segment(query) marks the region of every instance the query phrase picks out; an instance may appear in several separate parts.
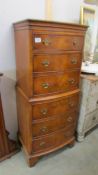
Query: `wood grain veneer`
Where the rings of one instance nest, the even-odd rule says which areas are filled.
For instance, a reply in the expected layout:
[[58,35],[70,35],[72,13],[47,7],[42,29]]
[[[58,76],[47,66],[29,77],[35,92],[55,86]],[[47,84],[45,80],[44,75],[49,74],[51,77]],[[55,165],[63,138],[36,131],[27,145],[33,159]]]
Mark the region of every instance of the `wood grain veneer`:
[[47,21],[31,20],[24,20],[14,24],[15,36],[16,53],[17,81],[17,105],[18,113],[19,133],[19,137],[26,155],[29,166],[33,165],[37,162],[39,157],[46,154],[61,148],[66,145],[73,145],[75,138],[75,130],[77,122],[78,114],[79,95],[80,91],[79,89],[80,73],[81,64],[83,53],[84,38],[87,27],[79,25]]

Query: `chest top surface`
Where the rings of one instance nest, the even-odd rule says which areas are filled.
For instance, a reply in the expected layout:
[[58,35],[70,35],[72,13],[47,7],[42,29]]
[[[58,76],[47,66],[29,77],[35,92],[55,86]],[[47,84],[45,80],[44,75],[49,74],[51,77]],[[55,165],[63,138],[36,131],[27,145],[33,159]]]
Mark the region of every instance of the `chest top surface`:
[[68,29],[72,29],[84,31],[86,30],[88,26],[78,24],[70,23],[63,22],[53,21],[40,20],[30,19],[25,19],[27,20],[20,21],[13,24],[16,31],[17,29],[22,27],[23,28],[29,27],[29,29],[30,29],[35,26],[46,27],[60,28],[65,29],[65,28]]

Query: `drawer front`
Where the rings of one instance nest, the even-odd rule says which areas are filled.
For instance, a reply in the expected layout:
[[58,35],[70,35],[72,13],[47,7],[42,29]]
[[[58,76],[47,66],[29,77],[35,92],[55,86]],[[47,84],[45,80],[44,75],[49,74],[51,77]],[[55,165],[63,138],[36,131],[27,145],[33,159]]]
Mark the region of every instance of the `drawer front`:
[[32,144],[33,146],[33,152],[43,152],[51,148],[54,148],[63,144],[67,142],[74,134],[74,127],[75,129],[74,125],[70,127],[70,128],[62,130],[58,132],[53,133],[45,137],[42,137],[38,139],[34,139]]
[[52,117],[47,120],[37,121],[38,122],[33,122],[33,127],[32,125],[33,129],[33,136],[36,137],[41,136],[47,134],[48,134],[57,130],[62,129],[71,125],[74,123],[76,123],[77,115],[78,113],[76,111],[72,111],[70,114],[70,112],[66,112],[64,115],[56,117]]
[[94,81],[90,82],[90,95],[92,96],[96,96],[96,94],[98,98],[98,81],[92,82]]
[[34,95],[47,95],[53,93],[58,93],[71,91],[76,89],[79,88],[79,84],[80,72],[79,70],[75,71],[67,72],[59,74],[55,73],[51,73],[47,75],[46,74],[44,75],[38,76],[34,76],[34,87],[33,85],[34,91]]
[[98,124],[98,109],[94,111],[87,115],[86,115],[84,123],[84,130],[85,132],[92,128],[96,125]]
[[90,93],[88,99],[87,97],[87,102],[86,109],[87,113],[89,113],[97,109],[98,107],[98,93],[97,93],[93,95],[90,95]]
[[40,104],[33,105],[33,120],[42,119],[47,118],[51,116],[56,116],[60,115],[60,116],[65,114],[66,112],[70,110],[71,112],[74,109],[78,109],[79,97],[79,93],[72,95],[68,97],[62,98],[55,100],[47,102],[44,102]]
[[42,49],[40,50],[44,49],[47,50],[45,49],[65,50],[71,50],[75,51],[76,50],[81,51],[83,48],[83,42],[84,40],[82,36],[65,35],[61,35],[49,34],[34,34],[33,37],[33,49],[38,49],[38,50]]
[[32,58],[34,58],[33,61],[34,59],[33,66],[33,71],[36,72],[40,72],[55,71],[65,71],[67,69],[71,69],[80,68],[81,64],[81,53],[69,53],[67,54],[60,54],[56,55],[58,54],[53,55],[55,54],[44,55],[46,54],[42,55],[36,55]]

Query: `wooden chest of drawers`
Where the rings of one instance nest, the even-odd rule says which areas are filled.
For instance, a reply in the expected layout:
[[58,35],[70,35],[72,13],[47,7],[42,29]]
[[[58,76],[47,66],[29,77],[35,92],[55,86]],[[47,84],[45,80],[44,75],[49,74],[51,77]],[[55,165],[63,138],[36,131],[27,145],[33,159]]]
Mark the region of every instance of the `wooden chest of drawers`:
[[31,166],[35,164],[40,156],[49,153],[62,147],[65,145],[70,145],[74,143],[75,137],[75,131],[77,120],[78,115],[79,93],[80,92],[79,87],[80,71],[83,49],[84,40],[85,32],[87,27],[78,25],[62,23],[54,22],[41,21],[31,20],[26,20],[14,24],[15,36],[16,49],[17,81],[17,107],[18,111],[19,131],[19,137],[24,149],[29,165]]

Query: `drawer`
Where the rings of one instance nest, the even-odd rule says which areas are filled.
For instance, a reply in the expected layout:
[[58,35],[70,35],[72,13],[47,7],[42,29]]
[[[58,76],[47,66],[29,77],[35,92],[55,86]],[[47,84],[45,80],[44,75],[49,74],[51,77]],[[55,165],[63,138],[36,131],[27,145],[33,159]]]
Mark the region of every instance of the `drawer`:
[[93,81],[91,82],[90,80],[90,95],[92,96],[96,96],[96,94],[98,98],[98,81]]
[[87,131],[94,127],[94,126],[98,124],[98,109],[86,115],[85,118],[83,130],[86,132]]
[[47,95],[53,93],[58,93],[71,91],[76,89],[79,88],[79,84],[80,72],[79,70],[75,71],[71,71],[67,72],[69,71],[62,73],[53,73],[45,74],[38,76],[34,76],[34,86],[33,84],[34,95]]
[[80,68],[81,64],[81,53],[69,53],[65,54],[50,54],[36,55],[32,58],[34,58],[33,61],[34,59],[33,64],[33,71],[36,72],[40,72],[55,71],[65,71],[67,69],[71,69]]
[[46,101],[38,104],[32,105],[33,107],[33,120],[42,119],[47,118],[51,116],[56,116],[60,115],[60,116],[65,114],[66,112],[70,110],[71,112],[73,109],[77,109],[78,111],[79,97],[79,93],[72,95],[68,97],[61,98],[56,100],[48,101],[48,102]]
[[57,130],[62,129],[71,125],[75,123],[76,123],[77,119],[77,113],[78,115],[77,111],[74,111],[70,112],[66,112],[64,115],[55,117],[48,118],[47,120],[43,120],[39,121],[38,120],[34,122],[33,120],[33,135],[34,137],[41,136],[47,134],[48,134]]
[[65,145],[67,141],[73,136],[75,131],[74,130],[75,126],[74,128],[74,125],[68,128],[69,129],[64,129],[51,134],[40,138],[38,139],[33,139],[32,148],[33,146],[33,152],[43,152],[51,148],[52,150],[52,148],[56,148],[56,147],[61,145],[65,143]]
[[74,50],[82,51],[83,47],[83,42],[84,40],[82,36],[65,35],[61,35],[49,34],[37,34],[37,33],[33,35],[33,49],[38,49],[38,50],[42,49],[40,50],[44,49],[47,50],[45,49],[65,50],[71,50],[76,51]]
[[89,113],[97,109],[98,107],[98,93],[94,94],[95,95],[90,95],[90,92],[89,95],[87,99],[86,107],[86,111],[88,111],[85,113]]

